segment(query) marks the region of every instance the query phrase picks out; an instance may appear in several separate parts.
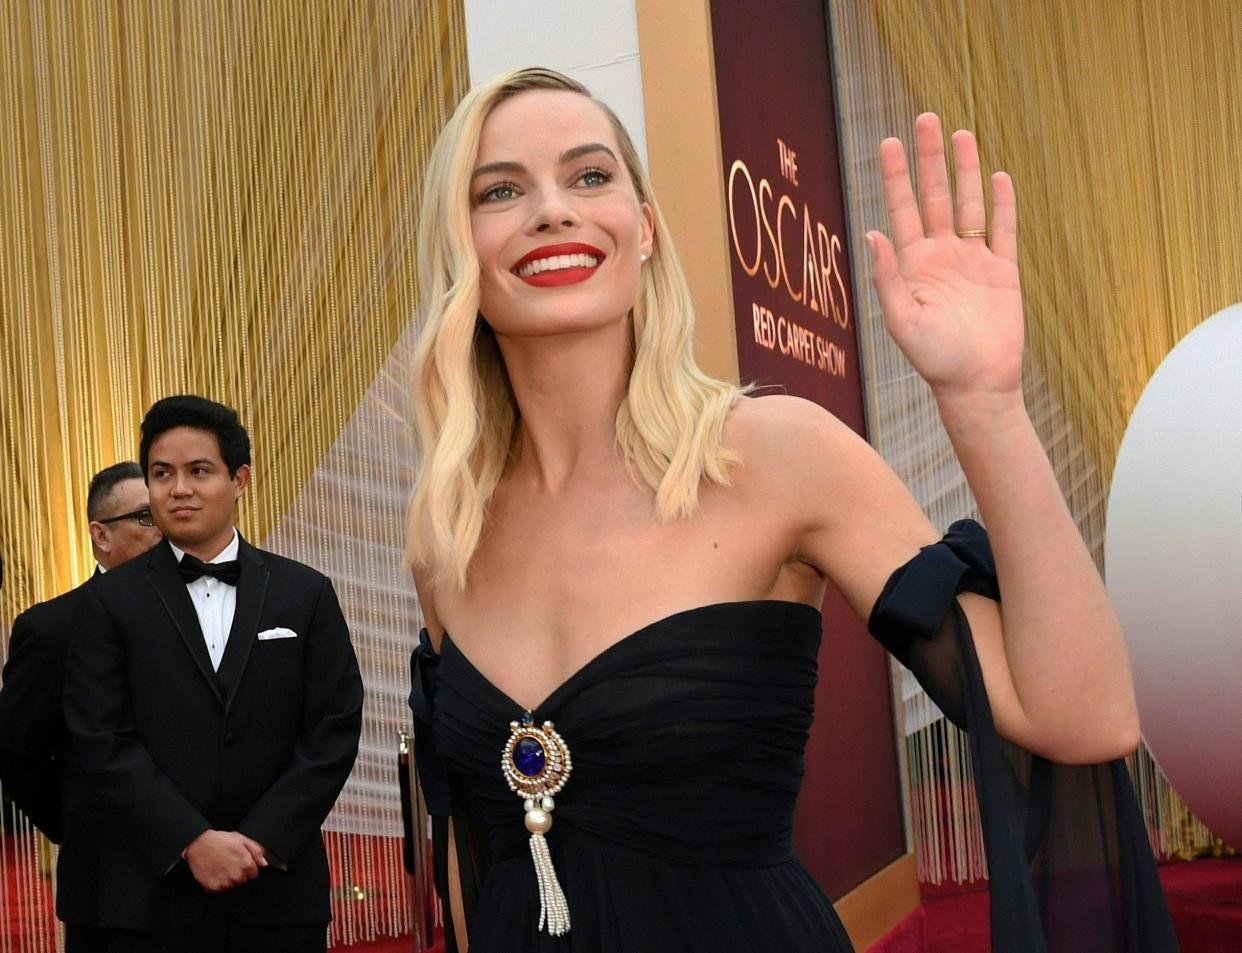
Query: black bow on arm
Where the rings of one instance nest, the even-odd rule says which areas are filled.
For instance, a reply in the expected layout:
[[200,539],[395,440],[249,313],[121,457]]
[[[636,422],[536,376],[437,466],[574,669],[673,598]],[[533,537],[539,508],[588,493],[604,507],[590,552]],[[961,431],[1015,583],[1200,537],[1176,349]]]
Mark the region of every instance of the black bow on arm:
[[179,564],[179,571],[183,580],[188,584],[204,576],[212,577],[227,585],[236,586],[240,577],[240,566],[238,560],[216,563],[205,563],[193,555],[186,553],[182,558]]

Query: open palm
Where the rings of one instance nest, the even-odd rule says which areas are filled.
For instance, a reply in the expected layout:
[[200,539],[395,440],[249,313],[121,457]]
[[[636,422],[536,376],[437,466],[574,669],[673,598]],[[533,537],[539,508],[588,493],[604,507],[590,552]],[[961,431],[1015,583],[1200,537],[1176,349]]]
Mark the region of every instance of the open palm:
[[939,393],[1015,392],[1020,388],[1023,339],[1023,319],[1016,251],[1016,205],[1012,181],[1004,172],[992,175],[993,210],[990,246],[985,237],[986,215],[977,147],[973,135],[960,130],[952,137],[956,178],[956,203],[950,187],[939,118],[925,113],[915,121],[915,136],[918,155],[919,187],[916,202],[903,147],[898,139],[886,139],[881,145],[881,163],[892,241],[876,231],[867,236],[872,255],[872,274],[889,332],[919,374]]

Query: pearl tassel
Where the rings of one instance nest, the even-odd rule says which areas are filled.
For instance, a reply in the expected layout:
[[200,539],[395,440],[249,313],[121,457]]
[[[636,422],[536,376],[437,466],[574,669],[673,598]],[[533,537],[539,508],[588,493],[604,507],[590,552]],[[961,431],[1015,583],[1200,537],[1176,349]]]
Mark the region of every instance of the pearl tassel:
[[557,878],[545,837],[540,833],[532,833],[529,843],[538,883],[540,896],[540,911],[539,930],[546,928],[550,936],[562,936],[570,931],[570,916],[567,901]]

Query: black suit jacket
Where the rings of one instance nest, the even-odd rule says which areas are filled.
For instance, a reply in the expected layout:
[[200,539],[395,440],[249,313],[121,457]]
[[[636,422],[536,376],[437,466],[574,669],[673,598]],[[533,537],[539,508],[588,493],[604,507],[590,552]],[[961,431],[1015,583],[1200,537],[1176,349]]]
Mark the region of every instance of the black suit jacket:
[[[207,903],[221,902],[240,921],[256,925],[326,924],[330,920],[327,859],[319,832],[354,763],[360,733],[363,687],[346,625],[329,579],[311,568],[250,546],[242,539],[238,550],[241,572],[233,624],[219,671],[213,672],[194,608],[168,542],[90,583],[80,603],[66,673],[66,719],[89,776],[113,821],[104,832],[100,849],[100,926],[141,930],[186,927],[205,916]],[[280,863],[262,869],[258,878],[213,898],[202,890],[179,855],[192,840],[208,828],[240,831],[263,845]],[[278,627],[292,630],[297,637],[258,640],[258,633]]]
[[30,608],[14,620],[0,694],[0,779],[5,791],[47,837],[61,845],[57,863],[57,916],[71,925],[91,927],[97,925],[97,839],[104,819],[72,755],[63,715],[63,690],[67,642],[84,586]]

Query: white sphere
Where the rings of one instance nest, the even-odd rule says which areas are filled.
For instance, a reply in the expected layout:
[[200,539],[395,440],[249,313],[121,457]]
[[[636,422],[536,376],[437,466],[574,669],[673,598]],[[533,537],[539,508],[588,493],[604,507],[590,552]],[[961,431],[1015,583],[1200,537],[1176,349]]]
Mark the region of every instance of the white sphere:
[[552,819],[549,813],[539,808],[527,811],[525,818],[525,827],[532,833],[536,833],[543,834],[548,832],[552,825]]
[[1157,369],[1133,412],[1118,454],[1108,506],[1105,557],[1108,590],[1123,624],[1130,650],[1144,738],[1155,759],[1192,811],[1230,844],[1242,848],[1242,304],[1235,304],[1208,319],[1179,342]]

